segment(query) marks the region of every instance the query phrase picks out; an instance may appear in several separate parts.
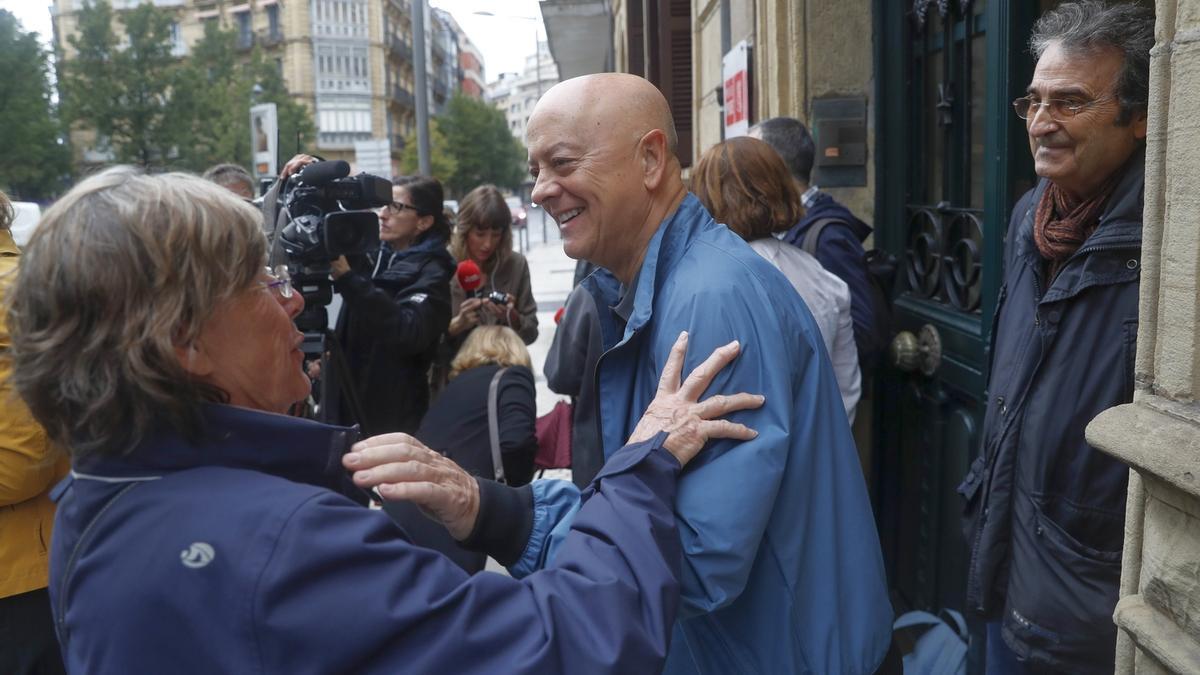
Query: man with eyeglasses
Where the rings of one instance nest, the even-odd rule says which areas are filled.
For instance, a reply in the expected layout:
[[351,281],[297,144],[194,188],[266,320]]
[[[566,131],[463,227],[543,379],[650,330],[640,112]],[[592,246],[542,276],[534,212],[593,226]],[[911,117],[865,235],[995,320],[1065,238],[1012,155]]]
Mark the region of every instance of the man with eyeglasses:
[[1041,672],[1112,673],[1117,629],[1111,619],[1118,594],[1128,467],[1088,445],[1083,433],[1088,422],[1106,408],[1131,401],[1137,324],[1149,60],[1155,18],[1149,9],[1130,4],[1107,5],[1089,0],[1060,5],[1039,19],[1030,42],[1037,64],[1026,95],[1013,102],[1016,114],[1025,120],[1039,183],[1015,205],[1006,238],[1005,269],[992,336],[991,365],[981,451],[958,490],[966,501],[964,526],[969,553],[966,605],[987,620],[987,673]]

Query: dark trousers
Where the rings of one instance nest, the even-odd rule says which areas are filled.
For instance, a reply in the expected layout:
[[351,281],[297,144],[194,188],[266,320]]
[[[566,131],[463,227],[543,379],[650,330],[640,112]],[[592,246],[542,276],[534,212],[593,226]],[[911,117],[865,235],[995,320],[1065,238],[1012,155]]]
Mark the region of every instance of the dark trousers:
[[48,590],[44,588],[0,599],[0,673],[16,675],[48,675],[65,673],[55,633]]

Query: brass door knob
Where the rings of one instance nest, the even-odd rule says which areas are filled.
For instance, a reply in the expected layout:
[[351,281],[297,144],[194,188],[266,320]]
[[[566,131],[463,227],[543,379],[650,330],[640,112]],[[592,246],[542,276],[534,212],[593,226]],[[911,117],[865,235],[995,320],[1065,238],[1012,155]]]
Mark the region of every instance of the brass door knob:
[[931,376],[940,365],[941,357],[940,335],[933,325],[925,324],[916,335],[909,331],[901,331],[895,337],[890,347],[891,363],[898,369],[904,372],[913,372],[918,370],[926,376]]

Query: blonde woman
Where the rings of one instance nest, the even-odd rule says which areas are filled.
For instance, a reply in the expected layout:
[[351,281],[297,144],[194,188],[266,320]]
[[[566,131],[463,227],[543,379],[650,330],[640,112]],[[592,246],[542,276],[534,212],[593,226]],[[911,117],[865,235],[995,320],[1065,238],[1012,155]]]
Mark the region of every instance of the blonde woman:
[[[498,442],[506,482],[512,486],[526,485],[532,479],[537,440],[535,435],[536,397],[530,356],[519,336],[507,326],[478,326],[471,332],[450,365],[450,381],[434,401],[415,435],[426,446],[447,456],[472,475],[488,479],[495,477],[492,455],[489,421],[489,389],[500,370],[496,398]],[[444,528],[423,517],[413,504],[389,501],[384,508],[409,534],[414,543],[441,551],[470,573],[484,569],[486,556],[461,549],[448,536]]]

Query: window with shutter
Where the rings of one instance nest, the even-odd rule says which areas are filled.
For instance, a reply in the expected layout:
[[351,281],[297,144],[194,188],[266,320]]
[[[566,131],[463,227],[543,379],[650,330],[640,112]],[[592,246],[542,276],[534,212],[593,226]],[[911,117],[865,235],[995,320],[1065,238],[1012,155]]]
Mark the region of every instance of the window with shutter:
[[[682,166],[687,167],[692,164],[692,65],[690,0],[641,0],[644,21],[645,67],[644,76],[662,91],[670,106],[679,140],[677,153]],[[632,34],[630,41],[632,55],[634,43]]]

